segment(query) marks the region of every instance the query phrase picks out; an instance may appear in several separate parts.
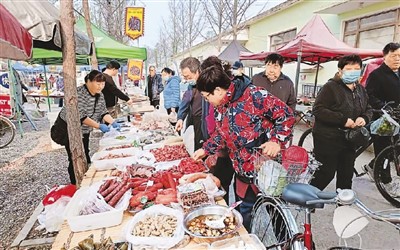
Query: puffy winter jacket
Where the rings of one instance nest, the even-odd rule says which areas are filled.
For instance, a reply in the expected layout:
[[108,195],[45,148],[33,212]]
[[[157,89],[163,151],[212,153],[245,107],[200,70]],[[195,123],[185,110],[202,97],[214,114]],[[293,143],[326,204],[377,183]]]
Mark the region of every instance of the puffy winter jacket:
[[214,154],[220,149],[225,146],[229,149],[229,154],[236,172],[243,176],[252,177],[254,168],[254,148],[259,146],[267,141],[271,141],[279,143],[282,147],[289,141],[292,136],[292,129],[295,121],[292,110],[286,104],[263,89],[255,86],[249,83],[245,84],[239,82],[232,83],[227,92],[227,94],[221,105],[215,108],[216,129],[207,141],[202,145],[207,154]]
[[179,107],[180,103],[180,78],[177,76],[173,76],[169,79],[168,79],[166,83],[163,91],[164,101],[164,106],[166,109]]

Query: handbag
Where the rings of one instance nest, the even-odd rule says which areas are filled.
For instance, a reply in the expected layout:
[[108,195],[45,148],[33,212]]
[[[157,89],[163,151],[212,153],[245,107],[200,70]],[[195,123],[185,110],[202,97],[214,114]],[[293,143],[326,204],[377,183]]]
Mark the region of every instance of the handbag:
[[369,131],[364,127],[357,127],[355,128],[346,130],[345,135],[346,140],[350,142],[353,146],[358,147],[366,146],[368,143],[371,137]]
[[54,124],[51,128],[50,135],[51,135],[51,139],[58,144],[64,146],[68,144],[68,136],[67,123],[63,120],[62,120],[60,116],[58,116]]

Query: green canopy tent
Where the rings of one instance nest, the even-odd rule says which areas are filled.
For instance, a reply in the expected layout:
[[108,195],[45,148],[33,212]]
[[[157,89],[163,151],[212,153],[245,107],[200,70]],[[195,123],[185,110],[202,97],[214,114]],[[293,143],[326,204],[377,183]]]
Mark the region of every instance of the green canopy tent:
[[[147,52],[146,48],[133,47],[125,45],[117,41],[110,37],[100,29],[93,24],[91,26],[95,42],[96,52],[97,57],[99,64],[105,64],[113,59],[120,61],[129,59],[137,59],[145,61],[147,58]],[[62,64],[62,53],[57,51],[47,50],[42,49],[38,48],[33,48],[33,59],[30,61],[34,63],[45,64]],[[77,21],[75,27],[80,31],[86,33],[86,27],[84,18],[80,17]],[[89,64],[89,56],[76,55],[77,64],[81,65],[85,65]]]

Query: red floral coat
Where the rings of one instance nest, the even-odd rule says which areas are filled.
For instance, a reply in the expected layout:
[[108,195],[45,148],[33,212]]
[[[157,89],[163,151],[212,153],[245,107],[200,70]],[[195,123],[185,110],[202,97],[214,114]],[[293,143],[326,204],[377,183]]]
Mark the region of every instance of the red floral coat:
[[294,116],[292,110],[282,101],[265,90],[252,84],[242,85],[232,83],[228,89],[226,97],[219,106],[214,109],[214,113],[216,122],[216,129],[209,139],[202,145],[207,154],[214,154],[221,148],[225,146],[229,149],[229,155],[233,163],[233,167],[238,174],[248,177],[252,177],[254,168],[254,148],[259,146],[267,141],[271,141],[279,143],[283,147],[289,141],[292,136],[292,129],[295,122]]

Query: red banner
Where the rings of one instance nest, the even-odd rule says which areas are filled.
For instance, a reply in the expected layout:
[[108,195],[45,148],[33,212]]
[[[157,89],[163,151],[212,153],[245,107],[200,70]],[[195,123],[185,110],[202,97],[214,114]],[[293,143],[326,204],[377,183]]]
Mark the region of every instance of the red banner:
[[0,94],[0,114],[4,116],[9,117],[12,115],[11,100],[10,95],[4,94]]

